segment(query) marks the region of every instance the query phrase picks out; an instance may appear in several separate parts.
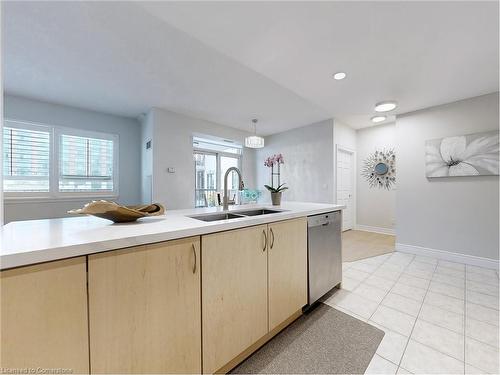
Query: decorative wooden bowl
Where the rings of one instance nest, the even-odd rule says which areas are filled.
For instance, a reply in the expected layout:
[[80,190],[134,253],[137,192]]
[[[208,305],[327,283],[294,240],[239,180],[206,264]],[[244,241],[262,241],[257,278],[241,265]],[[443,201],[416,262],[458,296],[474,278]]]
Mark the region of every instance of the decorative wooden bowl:
[[85,204],[83,208],[67,211],[71,214],[78,214],[91,215],[110,220],[116,223],[131,222],[135,221],[140,218],[150,216],[156,216],[164,214],[165,209],[162,205],[157,203],[149,205],[145,205],[123,206],[116,203],[103,200],[98,201],[95,201]]

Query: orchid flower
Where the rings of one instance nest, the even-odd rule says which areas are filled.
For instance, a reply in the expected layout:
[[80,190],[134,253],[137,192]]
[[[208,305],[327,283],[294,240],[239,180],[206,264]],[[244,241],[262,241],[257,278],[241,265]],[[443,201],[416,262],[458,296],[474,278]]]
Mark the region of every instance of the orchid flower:
[[274,166],[274,159],[271,157],[269,157],[265,160],[264,165],[265,166],[270,168]]
[[266,158],[263,165],[270,168],[278,164],[284,164],[284,159],[282,154],[281,153],[279,154],[275,154]]

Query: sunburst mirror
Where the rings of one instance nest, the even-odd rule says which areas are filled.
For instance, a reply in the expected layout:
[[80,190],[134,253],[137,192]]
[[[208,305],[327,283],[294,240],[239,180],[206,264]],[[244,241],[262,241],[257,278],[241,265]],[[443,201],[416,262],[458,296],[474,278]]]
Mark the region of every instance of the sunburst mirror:
[[384,188],[388,190],[395,184],[396,180],[395,175],[396,171],[395,162],[395,154],[393,149],[388,150],[376,151],[371,154],[365,159],[362,173],[371,188]]

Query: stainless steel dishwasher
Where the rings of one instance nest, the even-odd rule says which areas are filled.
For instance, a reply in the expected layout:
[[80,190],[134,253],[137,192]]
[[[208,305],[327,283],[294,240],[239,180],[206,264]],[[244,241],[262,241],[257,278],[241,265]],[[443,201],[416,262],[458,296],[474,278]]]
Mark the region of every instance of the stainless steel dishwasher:
[[337,211],[308,217],[308,304],[311,305],[342,281],[341,231],[342,215],[342,211]]

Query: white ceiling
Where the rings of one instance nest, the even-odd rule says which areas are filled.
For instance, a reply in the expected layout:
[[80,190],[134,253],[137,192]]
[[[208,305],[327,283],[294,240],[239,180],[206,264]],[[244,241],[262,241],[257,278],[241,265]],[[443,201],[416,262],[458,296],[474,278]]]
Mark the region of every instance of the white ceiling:
[[100,2],[3,2],[3,39],[4,85],[6,92],[100,111],[134,117],[153,107],[164,108],[253,132],[252,117],[259,117],[258,131],[264,135],[282,131],[328,118],[327,112],[268,78],[229,58],[147,12],[133,3]]
[[[323,108],[330,114],[357,128],[369,126],[375,102],[394,98],[400,105],[396,113],[402,113],[465,98],[498,91],[499,22],[498,2],[461,1],[457,2],[390,1],[346,2],[333,1],[329,2],[162,2],[141,3],[152,13],[193,36]],[[349,77],[342,81],[334,81],[330,76],[337,71],[346,71]]]
[[[374,103],[392,98],[401,104],[395,113],[402,113],[478,95],[498,91],[498,2],[377,2],[149,2],[124,3],[108,2],[3,2],[3,34],[4,84],[7,92],[134,117],[152,106],[170,109],[227,125],[250,130],[249,119],[257,115],[261,120],[260,131],[264,134],[274,133],[334,116],[355,128],[370,126]],[[348,77],[342,81],[334,81],[330,75],[339,70],[347,71]]]

